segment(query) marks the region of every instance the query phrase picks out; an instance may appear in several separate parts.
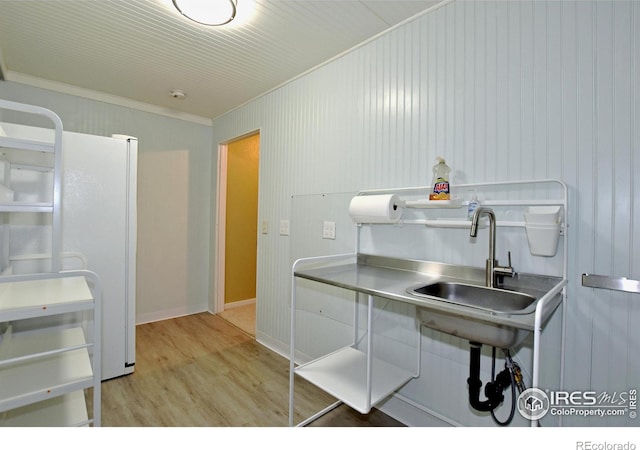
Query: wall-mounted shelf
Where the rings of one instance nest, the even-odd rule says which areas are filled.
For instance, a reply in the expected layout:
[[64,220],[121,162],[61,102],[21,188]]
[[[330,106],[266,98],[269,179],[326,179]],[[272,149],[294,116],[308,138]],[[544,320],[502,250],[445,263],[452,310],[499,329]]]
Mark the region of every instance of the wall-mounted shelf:
[[[428,227],[445,228],[456,228],[469,229],[471,226],[471,221],[466,219],[409,219],[407,220],[402,220],[401,223],[404,224],[420,225],[424,225]],[[479,228],[486,228],[488,225],[488,221],[484,218],[479,221]]]
[[[472,197],[481,197],[480,206],[490,207],[496,210],[510,209],[512,214],[506,218],[498,216],[496,227],[511,227],[524,228],[526,224],[524,218],[524,208],[539,206],[559,206],[566,210],[566,186],[558,180],[528,180],[526,181],[476,183],[452,185],[451,189],[454,197],[450,200],[426,200],[431,187],[427,186],[359,191],[357,195],[396,194],[404,205],[405,211],[396,225],[421,225],[438,228],[470,228],[471,224],[467,217],[466,207]],[[548,189],[550,185],[559,187],[554,194],[555,198],[537,198],[530,192],[519,193],[518,198],[507,198],[509,189],[516,187],[535,189]],[[464,209],[464,212],[455,217],[447,210]],[[565,224],[563,219],[560,225],[560,235],[565,234]],[[415,210],[424,210],[423,216],[412,217],[421,214]],[[442,211],[442,217],[437,217],[438,210]],[[486,227],[486,221],[479,226]],[[408,218],[406,213],[411,213]]]
[[[566,234],[567,189],[565,184],[559,180],[545,179],[507,182],[493,182],[452,185],[453,200],[447,201],[433,201],[425,200],[430,188],[426,186],[392,189],[368,190],[358,192],[357,196],[366,195],[393,194],[404,207],[399,218],[392,226],[413,225],[421,225],[432,228],[454,228],[469,229],[471,225],[465,207],[463,214],[453,211],[469,205],[471,199],[478,199],[480,207],[492,208],[496,217],[495,227],[525,228],[530,253],[535,256],[550,257],[556,254],[560,237]],[[558,206],[558,221],[552,224],[546,223],[527,223],[528,215],[531,222],[532,209],[544,210],[551,206]],[[358,225],[370,225],[365,222]],[[480,227],[487,226],[481,222]]]
[[404,205],[408,208],[425,209],[443,209],[448,208],[455,209],[460,208],[464,205],[462,199],[442,200],[424,200],[420,199],[418,200],[406,200]]

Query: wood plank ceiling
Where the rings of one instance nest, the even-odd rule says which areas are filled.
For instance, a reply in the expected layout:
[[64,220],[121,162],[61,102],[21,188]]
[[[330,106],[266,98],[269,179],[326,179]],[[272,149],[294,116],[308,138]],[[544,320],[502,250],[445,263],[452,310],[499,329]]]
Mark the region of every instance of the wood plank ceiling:
[[[6,80],[34,84],[40,81],[84,89],[206,118],[214,118],[264,93],[399,23],[435,5],[441,1],[395,0],[359,1],[341,0],[239,0],[240,24],[223,27],[206,27],[189,21],[177,14],[170,0],[142,0],[98,1],[76,0],[2,0],[0,4],[0,66]],[[169,93],[176,88],[187,93],[183,100],[174,99]]]

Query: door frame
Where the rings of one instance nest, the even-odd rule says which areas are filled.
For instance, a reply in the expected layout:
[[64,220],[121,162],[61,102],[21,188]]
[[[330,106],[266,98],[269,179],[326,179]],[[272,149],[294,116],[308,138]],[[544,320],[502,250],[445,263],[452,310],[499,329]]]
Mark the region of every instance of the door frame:
[[223,143],[218,145],[218,169],[216,225],[216,246],[214,288],[214,313],[219,313],[224,311],[225,275],[226,231],[226,202],[227,180],[227,169],[228,143]]
[[[227,204],[226,200],[227,192],[227,175],[228,145],[233,142],[255,135],[260,135],[260,128],[250,132],[240,135],[218,144],[217,187],[217,201],[215,231],[215,261],[213,314],[225,311],[225,271],[226,259],[225,255],[226,249],[226,224]],[[258,187],[258,204],[259,206],[260,187]],[[258,173],[258,177],[260,180],[260,164],[259,162]]]

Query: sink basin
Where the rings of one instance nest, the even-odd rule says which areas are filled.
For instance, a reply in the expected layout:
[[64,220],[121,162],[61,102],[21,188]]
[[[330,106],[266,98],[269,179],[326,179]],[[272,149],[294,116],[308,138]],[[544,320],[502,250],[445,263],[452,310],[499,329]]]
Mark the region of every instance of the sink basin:
[[[484,287],[486,268],[419,260],[394,258],[376,255],[358,254],[357,262],[306,269],[296,269],[295,276],[364,294],[407,303],[416,307],[416,319],[420,325],[469,340],[501,348],[511,348],[518,345],[535,330],[537,320],[542,327],[562,302],[563,296],[561,290],[566,284],[566,280],[557,277],[519,272],[516,277],[505,277],[499,290]],[[544,304],[539,303],[545,297]],[[540,314],[536,314],[538,307]]]
[[408,293],[419,296],[436,297],[444,300],[466,306],[485,309],[501,313],[528,313],[536,299],[529,295],[522,293],[500,289],[472,285],[454,282],[438,282],[427,285],[411,288]]
[[[429,284],[410,287],[407,291],[411,295],[439,300],[467,307],[484,310],[494,314],[526,314],[535,310],[536,297],[519,292],[460,283],[443,281]],[[464,313],[456,314],[438,311],[428,308],[418,307],[418,319],[424,326],[472,341],[493,346],[499,348],[509,348],[518,345],[529,335],[530,331],[508,326],[466,317]]]

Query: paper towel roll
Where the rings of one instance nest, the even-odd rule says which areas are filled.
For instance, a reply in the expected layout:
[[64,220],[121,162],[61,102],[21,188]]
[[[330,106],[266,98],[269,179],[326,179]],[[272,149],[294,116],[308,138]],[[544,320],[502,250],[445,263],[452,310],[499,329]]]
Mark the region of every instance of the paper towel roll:
[[359,223],[394,223],[398,222],[401,216],[402,212],[401,202],[395,193],[385,195],[368,195],[356,196],[351,200],[349,208],[349,213],[354,222]]

